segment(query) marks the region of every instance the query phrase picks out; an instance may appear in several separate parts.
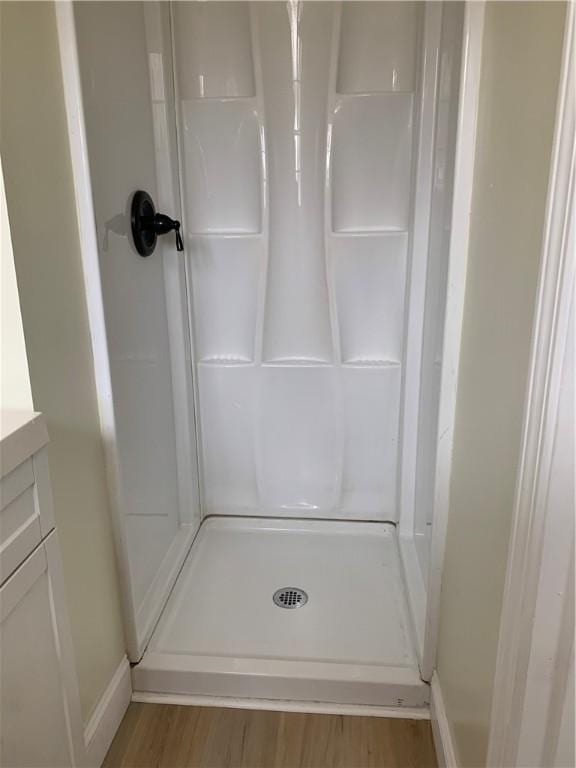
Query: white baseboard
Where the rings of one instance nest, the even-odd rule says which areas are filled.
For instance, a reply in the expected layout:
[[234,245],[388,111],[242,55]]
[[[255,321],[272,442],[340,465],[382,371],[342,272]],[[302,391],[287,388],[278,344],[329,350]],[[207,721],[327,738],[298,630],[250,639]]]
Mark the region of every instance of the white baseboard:
[[445,708],[443,696],[439,680],[436,672],[434,672],[431,683],[431,699],[430,710],[432,730],[439,768],[458,768],[459,763],[450,725]]
[[124,656],[106,688],[84,730],[84,737],[86,748],[88,768],[100,768],[130,702],[132,694],[130,667],[127,657]]

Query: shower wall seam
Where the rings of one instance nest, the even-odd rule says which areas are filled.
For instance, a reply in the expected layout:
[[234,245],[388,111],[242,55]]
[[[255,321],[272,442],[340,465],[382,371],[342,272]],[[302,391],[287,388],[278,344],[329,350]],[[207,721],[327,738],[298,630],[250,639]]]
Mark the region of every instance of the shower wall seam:
[[[414,436],[407,453],[406,438],[416,433],[419,416],[420,390],[421,384],[420,375],[423,335],[423,325],[426,288],[426,267],[428,259],[432,170],[434,152],[438,54],[441,12],[441,4],[426,5],[421,23],[421,38],[418,87],[414,94],[414,111],[418,117],[418,124],[414,129],[413,182],[412,210],[409,249],[409,276],[406,281],[406,306],[403,369],[402,406],[400,420],[401,446],[398,465],[398,513],[402,535],[412,537],[414,530],[415,502],[415,475],[417,451],[417,440]],[[406,384],[408,380],[416,382],[416,391],[410,392]],[[428,72],[430,54],[434,60],[433,73]],[[424,122],[430,122],[432,130],[425,131]],[[426,173],[422,179],[422,169],[425,164]],[[415,302],[416,289],[420,295]],[[422,193],[424,200],[419,199]]]
[[[205,503],[202,442],[201,438],[202,432],[200,413],[196,361],[196,352],[197,346],[194,329],[193,316],[194,297],[189,264],[185,255],[184,262],[186,303],[191,355],[190,364],[192,375],[192,384],[194,399],[193,407],[195,428],[196,459],[198,474],[198,483],[200,507],[200,522],[204,517]],[[170,49],[171,71],[173,86],[175,117],[176,145],[178,176],[178,187],[184,242],[186,247],[186,216],[185,193],[183,186],[183,178],[181,136],[180,124],[181,114],[181,105],[176,67],[175,49],[173,2],[169,2]]]
[[[178,251],[168,255],[163,244],[162,262],[168,333],[169,356],[172,382],[173,416],[176,444],[176,471],[178,482],[179,508],[179,518],[182,525],[194,526],[193,509],[195,492],[200,500],[200,477],[199,454],[197,442],[197,412],[193,395],[190,403],[190,387],[194,393],[195,379],[193,366],[188,364],[187,355],[188,351],[192,362],[194,354],[194,344],[191,336],[189,302],[185,261],[181,262]],[[164,101],[166,107],[164,127],[168,138],[158,128],[157,119],[152,120],[156,147],[158,202],[161,208],[173,209],[181,219],[183,209],[179,178],[176,184],[173,178],[173,152],[178,163],[178,122],[176,116],[175,78],[172,41],[172,22],[170,13],[166,14],[167,30],[159,16],[150,20],[146,11],[153,15],[156,9],[152,4],[145,8],[144,21],[147,36],[150,25],[150,38],[154,33],[154,27],[157,23],[163,34],[167,31],[170,43],[170,69],[164,73],[169,81],[169,98]],[[160,100],[165,93],[157,93],[151,71],[152,62],[147,61],[151,90],[151,101]],[[196,483],[191,482],[189,467],[196,462]],[[174,294],[178,300],[173,302]],[[162,200],[164,192],[166,200]]]
[[259,136],[261,157],[260,161],[261,187],[261,221],[262,259],[259,270],[259,283],[257,300],[258,304],[256,319],[253,366],[262,365],[263,357],[266,307],[269,267],[270,233],[269,226],[269,184],[267,176],[268,172],[266,160],[266,143],[268,139],[266,124],[266,114],[263,102],[263,80],[258,27],[253,6],[249,6],[251,39],[253,59],[255,94],[254,99],[256,103],[260,129]]
[[342,357],[340,331],[340,321],[336,296],[334,258],[332,238],[334,234],[334,228],[332,218],[332,188],[331,165],[331,145],[333,134],[333,117],[336,98],[338,55],[340,42],[342,7],[340,3],[334,15],[332,30],[328,84],[328,94],[326,102],[326,124],[327,128],[325,162],[324,207],[324,241],[326,273],[328,285],[329,305],[333,355],[334,359],[333,364],[336,368],[342,367]]

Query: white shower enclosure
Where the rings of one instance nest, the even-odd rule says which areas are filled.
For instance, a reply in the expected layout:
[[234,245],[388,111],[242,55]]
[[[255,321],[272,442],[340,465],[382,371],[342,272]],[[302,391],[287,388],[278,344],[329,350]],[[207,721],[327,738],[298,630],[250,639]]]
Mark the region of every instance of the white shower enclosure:
[[[388,2],[80,2],[58,10],[75,175],[85,249],[84,262],[104,438],[106,442],[127,636],[135,689],[146,694],[203,695],[394,706],[424,706],[428,699],[425,631],[437,473],[437,454],[463,40],[464,6],[460,3]],[[130,201],[137,189],[148,191],[161,211],[181,220],[185,251],[177,253],[172,235],[163,236],[151,257],[136,254],[130,229]],[[274,605],[272,594],[285,586],[305,590],[309,601],[296,611]]]

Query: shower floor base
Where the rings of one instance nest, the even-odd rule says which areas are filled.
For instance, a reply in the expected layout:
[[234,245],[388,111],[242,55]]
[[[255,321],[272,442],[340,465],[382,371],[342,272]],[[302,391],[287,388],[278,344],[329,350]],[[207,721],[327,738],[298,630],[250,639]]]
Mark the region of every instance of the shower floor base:
[[[203,523],[141,662],[132,669],[135,692],[200,696],[283,700],[398,707],[424,707],[429,701],[429,688],[419,677],[401,572],[395,527],[391,524],[212,517]],[[299,608],[282,608],[273,601],[274,592],[287,586],[306,591],[309,600]]]

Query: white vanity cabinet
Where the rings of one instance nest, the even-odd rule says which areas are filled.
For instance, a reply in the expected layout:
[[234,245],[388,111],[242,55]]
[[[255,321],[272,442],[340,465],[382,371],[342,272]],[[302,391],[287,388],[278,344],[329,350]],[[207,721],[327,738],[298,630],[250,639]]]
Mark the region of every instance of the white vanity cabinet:
[[54,522],[46,452],[47,432],[41,415],[30,413],[2,412],[0,419],[0,747],[0,765],[4,768],[58,767],[83,765],[86,760],[73,653],[64,596],[59,547]]

